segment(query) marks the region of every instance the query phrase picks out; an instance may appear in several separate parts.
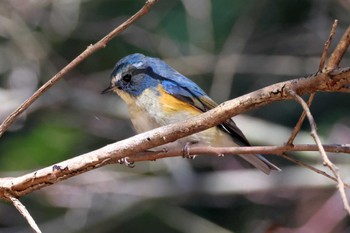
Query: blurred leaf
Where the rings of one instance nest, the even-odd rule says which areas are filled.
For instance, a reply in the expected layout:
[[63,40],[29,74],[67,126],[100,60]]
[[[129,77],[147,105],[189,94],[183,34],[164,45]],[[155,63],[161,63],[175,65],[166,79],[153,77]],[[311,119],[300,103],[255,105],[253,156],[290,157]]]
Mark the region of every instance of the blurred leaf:
[[82,139],[83,134],[77,129],[69,128],[63,125],[51,124],[47,122],[41,124],[22,134],[17,134],[4,139],[0,145],[1,157],[1,171],[5,170],[9,171],[14,170],[33,169],[37,167],[45,166],[59,161],[66,158],[74,151],[74,147],[77,146]]

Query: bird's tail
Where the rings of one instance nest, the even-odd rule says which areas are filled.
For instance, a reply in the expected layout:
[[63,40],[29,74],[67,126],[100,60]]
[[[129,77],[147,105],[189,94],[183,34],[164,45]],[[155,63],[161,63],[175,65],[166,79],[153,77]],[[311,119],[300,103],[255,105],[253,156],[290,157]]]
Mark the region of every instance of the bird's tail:
[[277,167],[277,166],[270,162],[265,158],[261,155],[247,154],[243,154],[245,155],[238,155],[242,158],[247,161],[255,167],[257,168],[266,174],[270,174],[271,170],[281,171],[281,169]]

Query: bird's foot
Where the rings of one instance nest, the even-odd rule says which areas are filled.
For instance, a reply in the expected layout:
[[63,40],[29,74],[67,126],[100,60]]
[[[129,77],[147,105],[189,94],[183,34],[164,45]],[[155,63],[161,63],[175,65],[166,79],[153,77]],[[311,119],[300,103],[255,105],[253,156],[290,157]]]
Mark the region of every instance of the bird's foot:
[[192,142],[186,142],[186,143],[183,148],[183,152],[182,156],[183,158],[192,159],[196,159],[194,158],[198,155],[190,155],[190,146],[199,142],[194,141]]
[[124,164],[128,167],[131,168],[135,167],[135,166],[134,162],[132,162],[128,161],[128,157],[126,157],[119,159],[117,162],[120,164]]

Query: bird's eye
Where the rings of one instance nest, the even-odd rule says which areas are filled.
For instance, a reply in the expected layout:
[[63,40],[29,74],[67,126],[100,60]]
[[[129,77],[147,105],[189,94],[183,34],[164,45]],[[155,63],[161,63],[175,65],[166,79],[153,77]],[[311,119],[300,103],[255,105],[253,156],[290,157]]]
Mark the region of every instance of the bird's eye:
[[126,74],[122,77],[123,81],[128,82],[130,82],[132,76],[130,75],[132,74]]

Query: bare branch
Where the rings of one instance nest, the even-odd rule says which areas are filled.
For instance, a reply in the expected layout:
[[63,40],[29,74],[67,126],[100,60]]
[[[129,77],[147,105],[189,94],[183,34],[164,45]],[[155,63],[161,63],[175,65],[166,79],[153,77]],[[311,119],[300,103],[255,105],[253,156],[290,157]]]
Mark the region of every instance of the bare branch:
[[[324,69],[325,61],[326,61],[329,48],[330,45],[337,28],[338,20],[335,20],[332,26],[332,28],[329,36],[326,42],[325,43],[323,52],[321,58],[318,72],[322,72],[323,67]],[[291,134],[290,138],[288,139],[287,144],[292,144],[295,138],[300,130],[301,127],[306,115],[305,110],[303,110],[302,114],[299,119]],[[315,93],[311,93],[308,102],[308,106],[310,109],[310,107],[315,95]]]
[[[330,179],[336,182],[337,182],[337,178],[334,177],[330,175],[324,171],[323,171],[303,162],[293,158],[285,154],[282,154],[281,156],[286,159],[300,166],[304,167],[313,171]],[[350,188],[350,185],[345,183],[345,187]]]
[[[189,155],[206,154],[218,156],[226,155],[249,154],[266,154],[277,155],[282,157],[296,164],[311,170],[328,178],[332,180],[337,182],[337,178],[332,176],[327,173],[312,166],[295,159],[285,154],[285,152],[300,151],[320,151],[317,145],[304,144],[300,145],[295,145],[287,144],[282,146],[262,146],[240,147],[222,147],[200,146],[192,146],[189,151],[188,150]],[[152,151],[140,152],[134,155],[128,156],[128,161],[133,162],[146,161],[150,161],[162,158],[173,157],[178,156],[182,154],[182,148],[173,148],[166,151]],[[326,151],[330,152],[339,153],[350,153],[350,145],[323,145]],[[350,185],[344,184],[348,188],[350,188]]]
[[317,129],[316,124],[308,106],[306,102],[298,95],[293,91],[291,89],[289,92],[291,96],[293,96],[298,103],[302,106],[305,112],[311,127],[311,135],[314,139],[318,147],[324,163],[334,174],[334,175],[337,179],[338,187],[343,203],[345,209],[348,213],[350,216],[350,206],[345,192],[345,188],[344,183],[340,175],[339,168],[330,161],[327,155],[319,137],[317,133]]
[[323,68],[324,68],[325,62],[326,61],[329,48],[330,45],[333,37],[336,31],[337,26],[338,24],[338,20],[334,20],[330,34],[324,46],[324,49],[321,58],[318,72],[322,72]]
[[[338,20],[334,20],[330,34],[326,42],[325,43],[321,58],[318,72],[322,72],[325,67],[325,61],[326,61],[329,48],[330,45],[335,34],[338,23]],[[291,134],[290,138],[288,139],[287,144],[292,144],[295,138],[300,130],[301,126],[304,121],[306,114],[304,109],[303,112],[298,121]],[[315,95],[315,93],[311,93],[308,102],[308,108],[310,108],[310,107]],[[327,69],[324,70],[327,71]]]
[[[190,147],[188,152],[190,156],[191,155],[203,154],[220,156],[223,155],[251,154],[265,154],[278,155],[280,156],[286,152],[305,151],[319,151],[318,145],[304,144],[299,145],[294,145],[272,146],[261,146],[239,147],[222,147],[202,146],[198,146],[194,145]],[[150,161],[162,158],[173,157],[177,157],[183,153],[182,148],[172,148],[166,151],[146,151],[137,153],[133,155],[128,156],[128,160],[131,162],[144,161]],[[326,151],[330,152],[339,153],[350,153],[350,145],[339,145],[323,145]]]
[[[297,123],[292,132],[290,137],[287,142],[287,145],[292,145],[295,138],[299,132],[304,121],[306,114],[304,110],[303,111]],[[310,107],[315,95],[315,93],[311,93],[309,97],[308,103],[308,107]]]
[[[149,142],[153,135],[160,135],[163,129],[163,134],[168,131],[162,127],[133,137],[104,147],[62,162],[16,178],[4,178],[0,179],[0,197],[4,198],[3,193],[10,193],[17,197],[23,196],[34,191],[87,171],[112,163],[116,163],[120,159],[127,156],[129,161],[147,161],[168,157],[172,157],[182,155],[182,148],[175,148],[166,152],[162,151],[156,152],[141,152],[137,149],[143,145],[142,140]],[[289,151],[318,151],[317,145],[284,145],[282,146],[239,147],[224,147],[220,148],[208,147],[200,147],[194,146],[190,148],[189,155],[200,154],[211,154],[216,156],[220,154],[247,154],[251,153],[280,154]],[[350,145],[324,145],[327,151],[338,153],[350,153]],[[177,124],[173,125],[178,128]]]
[[327,72],[337,68],[338,67],[340,62],[347,50],[350,44],[350,26],[349,26],[343,35],[340,41],[333,52],[328,60],[328,61],[325,68],[324,66],[324,70]]
[[16,198],[10,195],[8,197],[16,208],[22,215],[27,221],[33,230],[37,233],[41,233],[41,231],[35,221],[30,214],[24,205]]
[[88,46],[85,50],[66,66],[62,69],[47,82],[42,86],[30,97],[26,100],[13,112],[4,120],[0,126],[0,138],[3,134],[12,124],[18,117],[21,114],[33,103],[43,94],[56,83],[60,80],[70,71],[74,68],[89,56],[101,49],[105,47],[108,42],[123,31],[138,19],[147,13],[154,3],[155,3],[159,0],[148,0],[141,9],[127,20],[112,31],[109,34],[93,45]]

